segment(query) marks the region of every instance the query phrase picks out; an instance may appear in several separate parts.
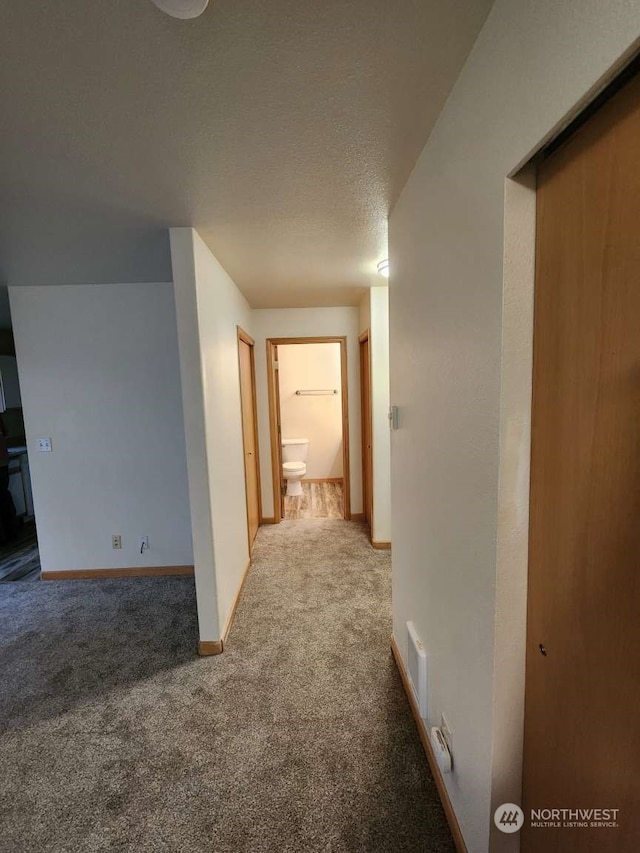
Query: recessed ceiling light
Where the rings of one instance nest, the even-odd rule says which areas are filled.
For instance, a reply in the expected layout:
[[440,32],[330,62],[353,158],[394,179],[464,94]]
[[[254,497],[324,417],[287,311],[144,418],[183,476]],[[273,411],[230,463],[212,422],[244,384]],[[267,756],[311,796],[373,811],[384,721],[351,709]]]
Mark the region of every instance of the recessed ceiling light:
[[377,270],[378,274],[384,276],[385,278],[389,278],[389,259],[385,259],[380,261],[377,265]]
[[152,0],[155,6],[164,12],[173,17],[181,19],[191,19],[200,16],[205,10],[208,4],[209,0]]

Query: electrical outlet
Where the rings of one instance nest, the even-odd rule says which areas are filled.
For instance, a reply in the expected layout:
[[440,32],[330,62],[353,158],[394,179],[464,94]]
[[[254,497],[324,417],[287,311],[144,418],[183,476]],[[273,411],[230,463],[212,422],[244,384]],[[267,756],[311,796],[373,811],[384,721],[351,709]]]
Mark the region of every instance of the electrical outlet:
[[112,537],[112,548],[117,550],[122,548],[122,538],[120,534],[113,534]]
[[441,731],[447,745],[452,756],[453,754],[453,734],[452,730],[447,721],[443,712],[441,715]]
[[139,554],[142,554],[149,549],[149,540],[148,536],[143,536],[138,539]]
[[52,452],[52,438],[37,438],[38,452]]

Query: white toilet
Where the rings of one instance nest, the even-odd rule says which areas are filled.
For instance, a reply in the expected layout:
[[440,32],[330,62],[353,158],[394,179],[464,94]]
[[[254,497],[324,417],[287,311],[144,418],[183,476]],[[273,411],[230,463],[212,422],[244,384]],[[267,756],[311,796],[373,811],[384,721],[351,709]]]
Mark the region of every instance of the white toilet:
[[295,496],[299,496],[303,494],[301,479],[306,475],[306,463],[309,441],[307,438],[293,438],[289,439],[282,439],[283,476],[287,483],[286,495],[291,497]]

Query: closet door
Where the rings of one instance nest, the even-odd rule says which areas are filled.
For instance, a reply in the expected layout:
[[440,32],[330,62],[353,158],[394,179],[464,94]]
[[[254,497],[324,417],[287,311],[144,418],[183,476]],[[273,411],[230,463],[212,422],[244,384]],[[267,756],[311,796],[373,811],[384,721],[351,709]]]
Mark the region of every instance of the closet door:
[[[638,853],[640,843],[640,80],[634,79],[595,115],[539,169],[534,348],[529,578],[524,767],[525,824],[522,841],[522,853]],[[528,828],[529,809],[617,809],[616,828]]]
[[238,336],[242,423],[245,464],[245,479],[249,548],[251,550],[260,522],[260,490],[256,409],[255,404],[255,384],[254,345],[252,339],[240,330]]

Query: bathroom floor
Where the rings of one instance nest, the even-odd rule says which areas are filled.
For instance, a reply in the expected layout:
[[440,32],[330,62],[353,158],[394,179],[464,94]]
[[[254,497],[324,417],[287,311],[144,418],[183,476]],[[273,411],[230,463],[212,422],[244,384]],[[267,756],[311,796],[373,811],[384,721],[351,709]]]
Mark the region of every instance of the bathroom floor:
[[310,482],[302,481],[303,495],[298,497],[284,497],[285,519],[334,518],[343,518],[343,488],[341,482]]

